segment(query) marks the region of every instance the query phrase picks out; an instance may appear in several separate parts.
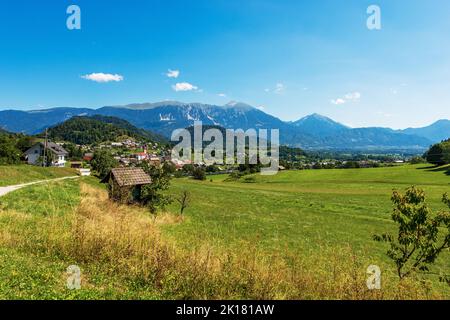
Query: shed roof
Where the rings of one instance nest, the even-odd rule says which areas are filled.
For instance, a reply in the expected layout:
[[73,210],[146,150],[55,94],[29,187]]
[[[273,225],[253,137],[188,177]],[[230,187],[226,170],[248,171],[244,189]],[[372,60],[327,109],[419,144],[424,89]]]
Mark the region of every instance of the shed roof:
[[111,170],[111,171],[101,182],[107,182],[111,176],[116,181],[119,186],[126,186],[143,185],[151,183],[151,179],[149,175],[145,173],[142,168],[116,168]]

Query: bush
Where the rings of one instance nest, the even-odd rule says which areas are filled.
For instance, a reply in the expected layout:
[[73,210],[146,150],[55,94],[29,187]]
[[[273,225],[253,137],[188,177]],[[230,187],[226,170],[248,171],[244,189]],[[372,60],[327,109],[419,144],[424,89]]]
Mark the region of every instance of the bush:
[[249,177],[245,177],[243,181],[245,183],[256,183],[256,177],[254,176],[247,176]]
[[409,160],[410,164],[421,164],[426,162],[426,161],[423,157],[419,157],[417,156],[412,158],[411,158],[410,162]]
[[192,172],[192,175],[194,179],[199,180],[206,180],[206,174],[204,170],[200,167],[195,167]]

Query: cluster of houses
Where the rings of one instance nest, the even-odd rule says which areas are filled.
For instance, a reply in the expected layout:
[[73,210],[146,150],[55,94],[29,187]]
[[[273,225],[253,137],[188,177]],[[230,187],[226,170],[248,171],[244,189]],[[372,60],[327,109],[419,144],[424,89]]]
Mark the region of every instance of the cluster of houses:
[[135,149],[140,148],[144,146],[156,149],[159,147],[158,143],[154,143],[150,145],[145,144],[141,142],[132,140],[128,139],[120,142],[112,142],[108,144],[100,144],[99,147],[102,148],[118,148]]
[[[66,165],[69,152],[65,150],[61,144],[48,141],[47,143],[43,142],[38,142],[26,151],[24,155],[28,164],[35,165],[42,165],[45,152],[49,158],[46,161],[49,166],[56,167],[65,167]],[[185,165],[193,163],[188,160],[183,161],[181,160],[173,159],[169,156],[161,156],[147,151],[147,146],[142,146],[130,140],[131,141],[117,142],[110,143],[111,145],[116,144],[118,146],[130,148],[134,147],[143,148],[142,152],[131,153],[124,155],[117,155],[114,157],[121,165],[125,167],[142,162],[148,162],[152,165],[159,166],[166,161],[171,161],[177,169],[181,169]],[[79,169],[82,169],[83,162],[89,163],[94,157],[94,152],[87,152],[83,154],[82,161],[71,161],[71,167]]]
[[149,162],[151,165],[160,166],[164,159],[165,158],[161,157],[154,153],[148,153],[147,149],[145,147],[144,150],[145,151],[132,154],[126,156],[122,155],[118,155],[114,157],[119,163],[125,166],[142,162]]

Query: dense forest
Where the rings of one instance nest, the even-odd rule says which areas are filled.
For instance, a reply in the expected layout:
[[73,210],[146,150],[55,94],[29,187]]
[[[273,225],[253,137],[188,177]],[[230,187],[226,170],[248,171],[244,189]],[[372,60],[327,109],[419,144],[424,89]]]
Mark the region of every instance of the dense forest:
[[83,116],[81,117],[74,117],[64,122],[49,129],[48,134],[50,139],[56,141],[64,141],[82,145],[96,144],[108,141],[118,141],[118,139],[128,137],[141,141],[149,141],[147,142],[161,141],[161,137],[145,130],[137,128],[126,121],[115,117],[97,116],[87,117]]

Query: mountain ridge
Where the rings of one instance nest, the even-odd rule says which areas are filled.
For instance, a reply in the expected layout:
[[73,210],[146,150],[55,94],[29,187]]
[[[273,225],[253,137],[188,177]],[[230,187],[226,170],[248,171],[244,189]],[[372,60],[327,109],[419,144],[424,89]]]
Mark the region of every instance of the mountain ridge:
[[149,130],[169,138],[171,132],[176,129],[189,127],[196,121],[201,121],[205,125],[213,125],[235,129],[280,129],[281,143],[291,146],[315,149],[366,148],[370,149],[374,148],[389,149],[399,147],[409,149],[425,149],[442,136],[450,137],[450,120],[440,120],[429,126],[421,128],[411,128],[403,130],[395,130],[388,128],[369,127],[365,128],[351,128],[317,113],[309,115],[295,121],[285,122],[250,105],[240,102],[233,101],[221,106],[199,103],[185,103],[177,101],[163,101],[152,103],[136,103],[123,106],[106,106],[98,109],[84,108],[54,108],[26,111],[10,110],[0,111],[0,127],[13,132],[37,133],[44,128],[63,122],[75,116],[90,116],[94,115],[111,116],[126,120],[136,127]]

